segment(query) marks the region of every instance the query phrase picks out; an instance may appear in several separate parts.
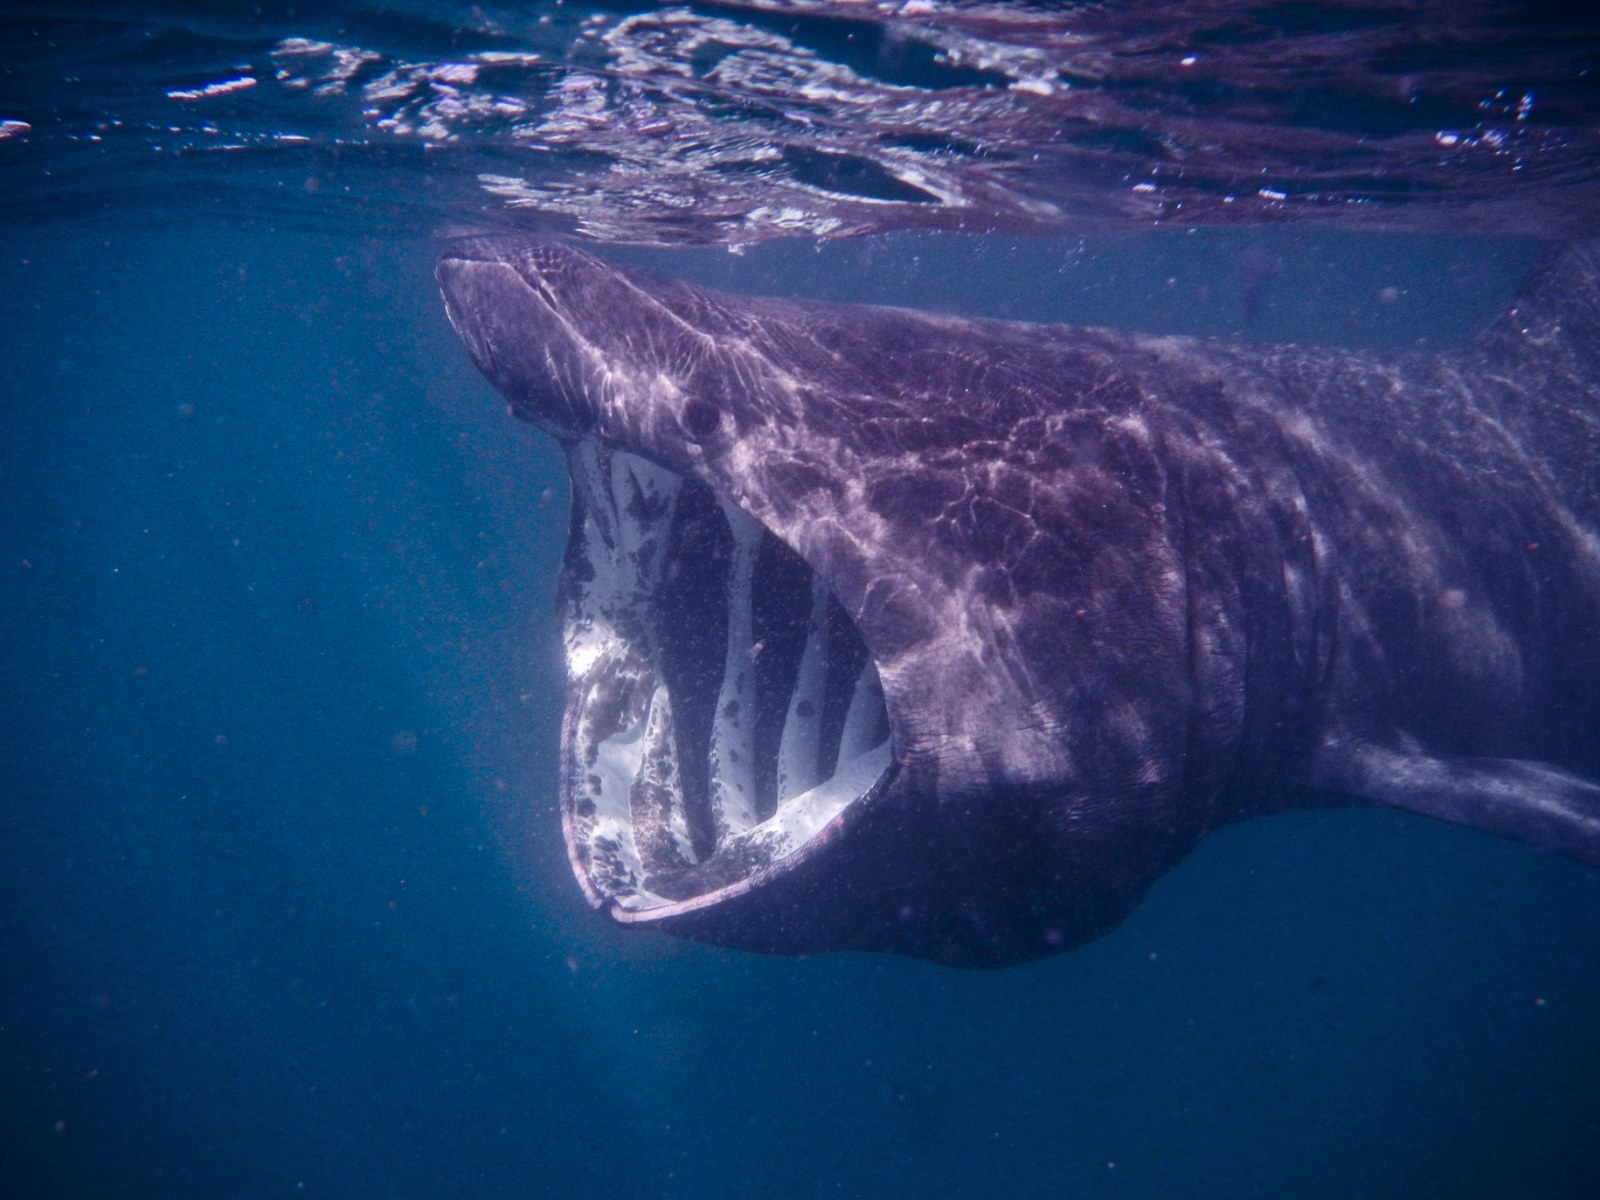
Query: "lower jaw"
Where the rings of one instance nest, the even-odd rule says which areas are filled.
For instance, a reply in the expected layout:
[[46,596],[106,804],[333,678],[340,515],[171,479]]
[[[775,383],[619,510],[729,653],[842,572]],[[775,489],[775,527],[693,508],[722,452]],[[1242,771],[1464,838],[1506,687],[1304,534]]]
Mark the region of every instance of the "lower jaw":
[[748,890],[826,843],[853,805],[882,786],[893,766],[881,685],[861,637],[825,586],[790,549],[741,511],[717,501],[710,491],[639,458],[585,440],[568,448],[574,495],[573,524],[560,591],[570,690],[563,739],[563,818],[573,867],[591,901],[627,921],[653,920],[700,908]]

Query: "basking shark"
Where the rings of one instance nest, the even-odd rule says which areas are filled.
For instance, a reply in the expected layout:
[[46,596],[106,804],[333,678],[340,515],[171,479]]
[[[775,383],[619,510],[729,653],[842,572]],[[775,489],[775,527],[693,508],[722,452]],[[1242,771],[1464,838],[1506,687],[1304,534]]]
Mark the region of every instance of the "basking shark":
[[574,512],[559,594],[570,685],[561,743],[561,811],[572,867],[590,903],[616,921],[762,952],[880,950],[973,967],[1021,962],[1106,934],[1206,832],[1242,818],[1318,803],[1378,803],[1457,822],[1600,866],[1600,243],[1584,244],[1549,262],[1476,344],[1444,354],[1375,354],[965,319],[900,309],[734,296],[618,265],[559,241],[497,235],[449,243],[436,268],[451,323],[513,412],[561,440],[572,474]]

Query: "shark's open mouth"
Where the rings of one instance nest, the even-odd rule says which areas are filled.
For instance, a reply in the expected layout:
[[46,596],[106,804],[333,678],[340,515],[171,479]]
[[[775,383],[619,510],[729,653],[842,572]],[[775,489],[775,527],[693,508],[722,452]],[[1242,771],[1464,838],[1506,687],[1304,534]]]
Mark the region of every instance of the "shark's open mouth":
[[570,687],[563,736],[563,815],[569,855],[590,900],[624,921],[660,919],[737,895],[803,859],[840,828],[846,809],[881,790],[893,773],[888,718],[878,674],[860,634],[822,581],[783,541],[705,487],[640,458],[583,438],[567,449],[574,496],[572,531],[562,581],[562,611]]

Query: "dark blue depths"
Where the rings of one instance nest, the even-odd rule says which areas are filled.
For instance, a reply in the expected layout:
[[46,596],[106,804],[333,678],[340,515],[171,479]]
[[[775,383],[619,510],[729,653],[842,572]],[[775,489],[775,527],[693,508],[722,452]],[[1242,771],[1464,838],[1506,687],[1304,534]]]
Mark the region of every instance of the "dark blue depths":
[[[0,780],[0,1193],[17,1196],[1015,1196],[1581,1197],[1600,1193],[1600,873],[1491,838],[1377,810],[1295,814],[1213,836],[1113,937],[1045,963],[976,975],[871,956],[769,961],[621,932],[589,917],[565,870],[552,798],[560,668],[548,612],[565,519],[563,474],[551,445],[508,420],[443,323],[425,240],[276,231],[259,223],[110,222],[9,235],[0,265],[4,445],[0,463]],[[1266,335],[1299,299],[1382,341],[1368,314],[1382,270],[1285,274],[1176,298],[1155,264],[1125,307]],[[818,290],[846,276],[808,252],[778,252],[765,286]],[[1071,287],[1088,296],[1122,252],[1077,266]],[[716,283],[725,268],[709,257],[690,266]]]

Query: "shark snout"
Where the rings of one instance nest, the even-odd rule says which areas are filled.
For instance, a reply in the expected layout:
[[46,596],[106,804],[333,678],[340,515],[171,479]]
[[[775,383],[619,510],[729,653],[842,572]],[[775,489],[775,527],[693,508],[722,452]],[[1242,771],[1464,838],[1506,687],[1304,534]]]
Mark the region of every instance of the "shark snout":
[[566,325],[515,264],[479,243],[468,243],[463,249],[448,251],[437,261],[436,274],[450,322],[481,372],[509,401],[514,414],[562,436],[587,433],[596,420],[580,358],[574,353]]

